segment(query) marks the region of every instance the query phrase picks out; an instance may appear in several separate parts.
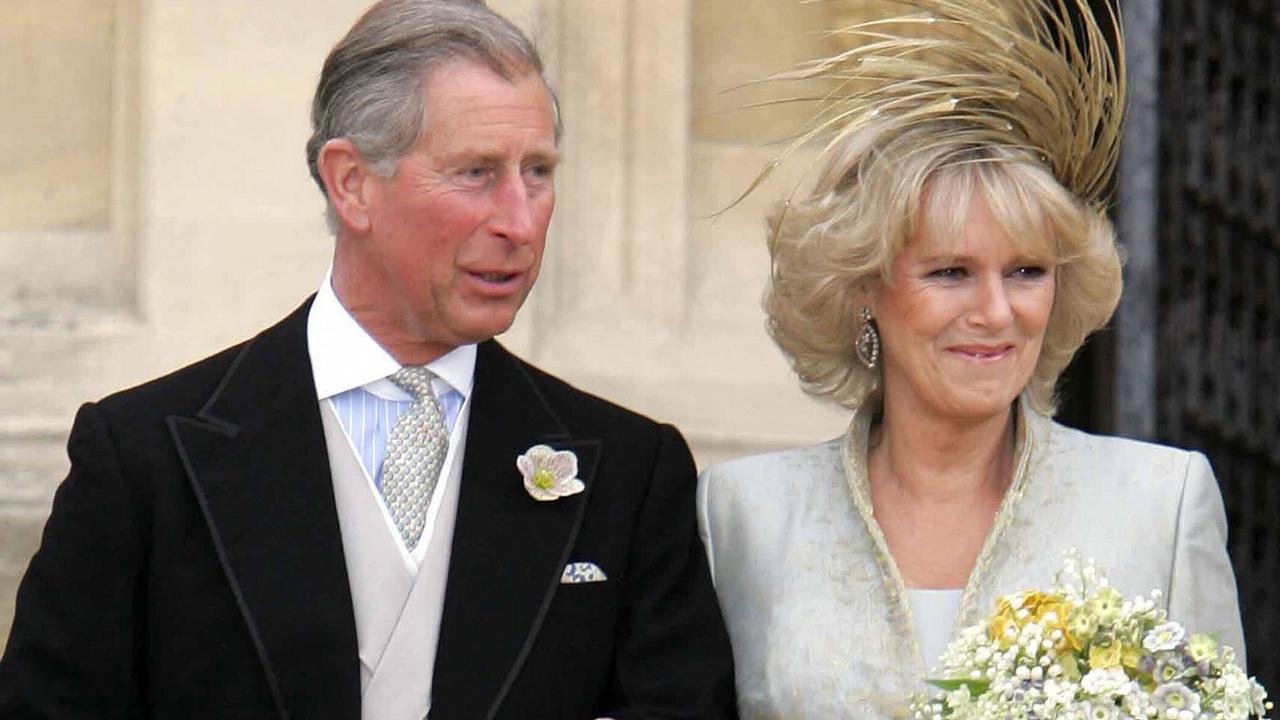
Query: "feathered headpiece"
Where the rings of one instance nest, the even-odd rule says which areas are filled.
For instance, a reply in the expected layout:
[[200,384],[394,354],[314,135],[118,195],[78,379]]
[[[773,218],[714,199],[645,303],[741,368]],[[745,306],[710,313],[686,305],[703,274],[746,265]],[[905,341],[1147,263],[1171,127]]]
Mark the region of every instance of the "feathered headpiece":
[[[835,89],[819,99],[819,111],[809,125],[751,187],[756,187],[786,156],[814,140],[825,140],[828,151],[839,147],[844,139],[874,122],[883,141],[920,125],[941,121],[947,128],[947,139],[1025,149],[1045,163],[1064,187],[1089,204],[1101,202],[1118,157],[1125,86],[1123,42],[1118,11],[1109,0],[906,0],[895,1],[904,11],[833,31],[850,48],[775,79],[828,81]],[[1090,5],[1102,7],[1097,17]]]

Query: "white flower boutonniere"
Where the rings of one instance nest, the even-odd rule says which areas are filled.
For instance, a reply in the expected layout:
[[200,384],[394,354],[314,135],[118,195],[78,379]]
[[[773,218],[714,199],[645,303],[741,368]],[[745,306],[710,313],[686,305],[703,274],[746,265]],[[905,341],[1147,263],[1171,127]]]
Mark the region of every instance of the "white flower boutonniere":
[[578,468],[576,455],[570,451],[557,451],[546,445],[539,444],[531,447],[516,459],[516,466],[522,476],[525,489],[535,500],[548,501],[580,493],[585,489],[584,483],[576,477]]

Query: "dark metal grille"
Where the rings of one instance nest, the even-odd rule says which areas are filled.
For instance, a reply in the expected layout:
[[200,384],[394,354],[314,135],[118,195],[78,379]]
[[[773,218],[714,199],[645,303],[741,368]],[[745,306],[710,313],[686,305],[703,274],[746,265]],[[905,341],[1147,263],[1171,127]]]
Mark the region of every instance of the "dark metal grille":
[[1275,693],[1280,693],[1280,295],[1280,0],[1164,0],[1161,20],[1159,293],[1158,432],[1164,442],[1202,450],[1210,459],[1221,484],[1230,524],[1229,543],[1240,591],[1251,671]]

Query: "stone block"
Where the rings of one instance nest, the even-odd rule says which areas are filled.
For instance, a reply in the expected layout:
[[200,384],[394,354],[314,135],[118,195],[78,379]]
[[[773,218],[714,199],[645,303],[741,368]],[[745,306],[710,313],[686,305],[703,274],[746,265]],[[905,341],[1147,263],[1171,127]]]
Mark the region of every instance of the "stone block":
[[0,230],[54,227],[106,227],[109,204],[112,99],[116,1],[99,0],[7,0],[0,14],[0,67],[21,68],[20,72],[0,72],[0,106],[7,108],[0,138]]

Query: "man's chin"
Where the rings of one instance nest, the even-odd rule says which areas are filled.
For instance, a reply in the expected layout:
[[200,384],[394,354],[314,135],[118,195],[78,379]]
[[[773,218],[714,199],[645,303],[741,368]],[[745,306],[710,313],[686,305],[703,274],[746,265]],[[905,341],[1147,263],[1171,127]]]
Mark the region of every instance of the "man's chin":
[[478,319],[457,329],[458,344],[470,344],[482,342],[493,338],[507,331],[515,324],[515,313],[509,315]]

